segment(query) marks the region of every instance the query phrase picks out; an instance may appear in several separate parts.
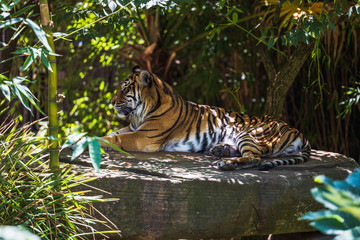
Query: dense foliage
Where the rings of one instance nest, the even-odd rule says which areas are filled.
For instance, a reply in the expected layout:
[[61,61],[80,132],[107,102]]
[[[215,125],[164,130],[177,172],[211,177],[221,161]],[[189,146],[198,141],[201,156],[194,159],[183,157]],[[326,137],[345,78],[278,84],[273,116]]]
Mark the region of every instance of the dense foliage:
[[[82,239],[87,235],[93,236],[97,231],[94,227],[94,223],[104,223],[88,214],[88,208],[92,209],[91,203],[105,200],[98,196],[86,196],[87,191],[76,190],[75,187],[95,179],[87,175],[79,175],[73,172],[69,166],[65,166],[59,171],[49,171],[48,166],[48,154],[44,154],[46,149],[44,146],[44,131],[40,132],[36,135],[30,132],[31,124],[19,127],[12,120],[9,124],[0,124],[0,225],[20,225],[27,228],[43,239]],[[0,229],[1,231],[5,232],[6,229]]]

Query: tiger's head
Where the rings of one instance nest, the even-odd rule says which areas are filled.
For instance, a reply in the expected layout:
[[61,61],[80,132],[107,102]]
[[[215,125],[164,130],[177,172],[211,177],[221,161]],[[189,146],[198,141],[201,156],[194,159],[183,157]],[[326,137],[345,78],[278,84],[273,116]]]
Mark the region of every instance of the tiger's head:
[[149,109],[153,105],[155,92],[153,84],[155,76],[146,70],[141,70],[139,66],[135,66],[132,70],[132,74],[127,78],[119,84],[116,94],[112,97],[111,102],[117,114],[121,118],[128,118],[132,122],[139,123],[143,120]]

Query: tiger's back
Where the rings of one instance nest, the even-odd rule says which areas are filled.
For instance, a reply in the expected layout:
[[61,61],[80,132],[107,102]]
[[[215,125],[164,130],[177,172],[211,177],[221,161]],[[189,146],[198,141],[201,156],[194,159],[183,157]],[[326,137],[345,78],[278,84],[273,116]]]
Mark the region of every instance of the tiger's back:
[[[261,169],[266,170],[278,165],[286,165],[295,164],[306,161],[309,157],[311,148],[307,139],[296,129],[291,127],[283,121],[276,120],[269,116],[264,116],[260,118],[226,110],[222,108],[196,104],[188,101],[184,101],[174,89],[153,74],[135,67],[131,76],[121,83],[112,101],[115,109],[120,117],[127,117],[130,121],[129,127],[117,131],[112,135],[103,138],[128,151],[164,151],[198,152],[213,155],[223,159],[217,164],[221,170],[231,170],[237,168],[247,168],[257,166]],[[297,155],[288,159],[262,163],[261,156],[281,156],[283,155]]]

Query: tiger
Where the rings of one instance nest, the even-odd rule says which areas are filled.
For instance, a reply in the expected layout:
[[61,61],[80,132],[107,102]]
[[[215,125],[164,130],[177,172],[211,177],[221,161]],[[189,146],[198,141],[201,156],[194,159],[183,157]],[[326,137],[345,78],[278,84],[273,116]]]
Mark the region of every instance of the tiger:
[[[132,74],[120,83],[115,95],[111,98],[111,103],[118,117],[128,119],[129,125],[102,138],[101,146],[105,148],[112,148],[106,141],[126,151],[155,152],[159,151],[180,152],[201,153],[211,155],[220,160],[215,164],[221,170],[247,169],[256,167],[261,170],[267,170],[280,165],[291,165],[306,162],[310,156],[311,147],[309,142],[303,134],[283,121],[275,119],[269,115],[261,117],[252,116],[218,107],[197,104],[190,101],[186,101],[167,83],[152,73],[135,65],[132,70]],[[287,159],[264,161],[263,157],[277,157],[279,156],[292,156]]]

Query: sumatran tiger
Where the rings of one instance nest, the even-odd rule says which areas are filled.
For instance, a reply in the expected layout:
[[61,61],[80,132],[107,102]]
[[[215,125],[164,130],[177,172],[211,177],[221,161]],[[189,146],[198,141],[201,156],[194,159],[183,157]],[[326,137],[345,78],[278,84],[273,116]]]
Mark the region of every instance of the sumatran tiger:
[[[223,108],[197,104],[183,99],[173,88],[155,75],[146,70],[141,70],[139,66],[132,68],[132,74],[119,84],[116,94],[112,98],[111,102],[119,118],[127,118],[130,122],[129,126],[114,132],[102,138],[127,151],[141,151],[145,152],[168,151],[188,152],[210,154],[222,159],[216,164],[220,170],[233,170],[237,168],[246,168],[257,167],[261,170],[267,170],[279,165],[291,165],[305,162],[309,159],[311,147],[308,140],[298,130],[291,127],[283,121],[277,120],[267,115],[260,118],[223,109]],[[266,156],[274,157],[283,156],[293,156],[286,159],[263,162],[261,157]],[[105,143],[101,142],[102,147],[111,147]]]

